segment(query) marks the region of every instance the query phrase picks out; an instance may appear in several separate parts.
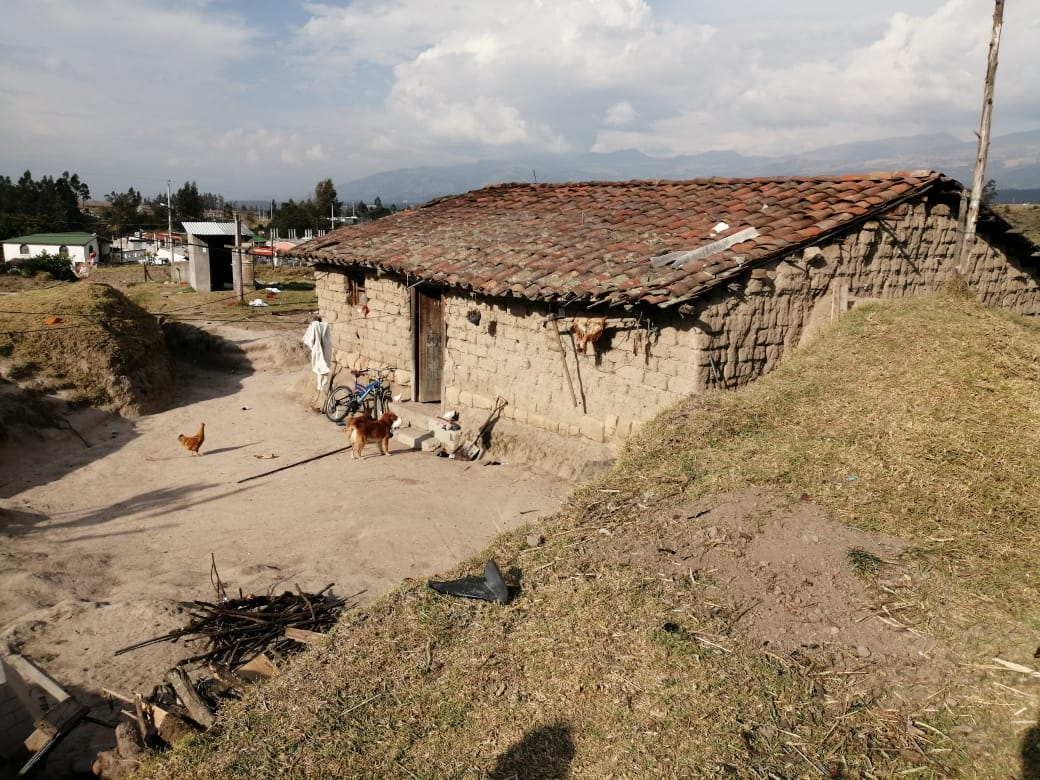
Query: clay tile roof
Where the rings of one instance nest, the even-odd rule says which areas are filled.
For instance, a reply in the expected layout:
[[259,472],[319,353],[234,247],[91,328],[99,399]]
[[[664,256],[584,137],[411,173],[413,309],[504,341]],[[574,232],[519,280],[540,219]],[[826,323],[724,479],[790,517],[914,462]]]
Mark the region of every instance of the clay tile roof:
[[459,195],[440,198],[377,221],[342,228],[298,246],[290,253],[315,264],[370,267],[405,274],[409,277],[493,294],[553,301],[640,303],[667,307],[696,296],[750,267],[846,230],[932,188],[958,192],[961,185],[937,172],[904,172],[822,177],[520,184],[502,184]]

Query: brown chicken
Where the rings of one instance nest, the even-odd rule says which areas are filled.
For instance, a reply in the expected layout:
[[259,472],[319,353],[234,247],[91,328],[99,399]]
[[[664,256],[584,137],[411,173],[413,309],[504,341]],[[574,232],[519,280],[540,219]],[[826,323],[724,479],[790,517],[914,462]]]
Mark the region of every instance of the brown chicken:
[[191,455],[202,455],[199,451],[204,441],[205,435],[205,423],[203,422],[194,436],[186,436],[182,434],[178,435],[178,439],[179,443],[193,454]]

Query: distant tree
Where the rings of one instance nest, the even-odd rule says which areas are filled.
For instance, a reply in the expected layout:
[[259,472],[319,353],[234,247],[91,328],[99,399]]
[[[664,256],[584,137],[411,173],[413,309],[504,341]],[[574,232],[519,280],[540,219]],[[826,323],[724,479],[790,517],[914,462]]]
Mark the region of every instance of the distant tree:
[[382,202],[380,197],[377,196],[374,201],[373,206],[368,211],[369,218],[374,220],[382,218],[391,214],[391,210],[385,207]]
[[232,205],[226,202],[222,195],[207,192],[201,194],[200,198],[203,210],[203,212],[208,211],[218,211],[228,213],[232,211]]
[[193,180],[192,182],[186,182],[178,191],[174,193],[172,198],[174,219],[178,221],[193,221],[202,220],[206,209],[196,184]]
[[342,204],[338,199],[337,192],[330,177],[318,182],[315,188],[314,197],[311,203],[313,214],[314,227],[322,226],[337,227],[330,220],[334,213],[338,216],[342,216]]
[[90,200],[90,191],[88,186],[80,180],[78,174],[70,174],[65,170],[62,174],[61,180],[64,184],[76,197],[79,201]]
[[390,215],[394,213],[399,209],[394,205],[388,208],[383,205],[381,198],[377,196],[370,207],[364,201],[360,200],[355,203],[353,207],[355,212],[359,219],[359,222],[366,222],[382,218]]
[[140,220],[139,210],[142,204],[142,195],[132,187],[125,193],[110,192],[106,197],[107,204],[103,210],[103,218],[107,224],[110,234],[114,236],[123,236],[134,231]]
[[313,228],[313,215],[311,205],[309,201],[298,203],[290,199],[275,210],[270,224],[272,228],[281,232],[292,230],[302,231]]
[[981,195],[981,202],[986,205],[989,206],[994,204],[998,195],[996,181],[993,179],[989,179],[984,186]]
[[79,207],[80,201],[90,197],[89,187],[75,174],[64,172],[57,178],[45,176],[36,182],[30,171],[25,171],[16,183],[6,176],[0,178],[0,232],[6,237],[45,231],[60,232],[93,229],[95,225],[93,218],[81,211]]

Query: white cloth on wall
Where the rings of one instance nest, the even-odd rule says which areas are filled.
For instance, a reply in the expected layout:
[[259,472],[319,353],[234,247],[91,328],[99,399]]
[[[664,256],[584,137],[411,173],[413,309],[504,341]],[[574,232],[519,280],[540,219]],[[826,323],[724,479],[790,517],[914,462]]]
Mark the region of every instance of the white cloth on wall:
[[325,390],[331,370],[329,365],[331,356],[331,326],[327,323],[317,320],[310,322],[301,342],[311,350],[311,364],[312,370],[317,376],[317,387],[319,391]]

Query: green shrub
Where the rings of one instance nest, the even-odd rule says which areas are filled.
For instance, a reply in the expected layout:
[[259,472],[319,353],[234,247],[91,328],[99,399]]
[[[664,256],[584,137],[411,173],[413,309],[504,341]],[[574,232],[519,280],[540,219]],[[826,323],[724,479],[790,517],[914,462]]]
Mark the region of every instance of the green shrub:
[[41,273],[46,273],[56,280],[69,281],[75,281],[76,277],[73,272],[70,257],[63,255],[52,255],[46,251],[38,255],[23,260],[19,265],[21,275],[32,276]]

